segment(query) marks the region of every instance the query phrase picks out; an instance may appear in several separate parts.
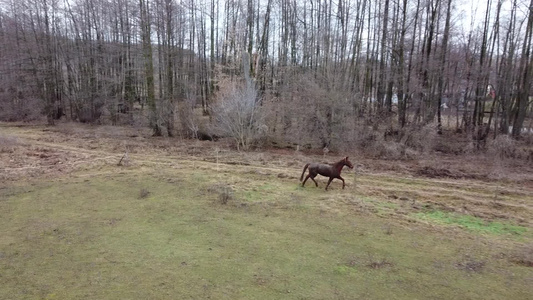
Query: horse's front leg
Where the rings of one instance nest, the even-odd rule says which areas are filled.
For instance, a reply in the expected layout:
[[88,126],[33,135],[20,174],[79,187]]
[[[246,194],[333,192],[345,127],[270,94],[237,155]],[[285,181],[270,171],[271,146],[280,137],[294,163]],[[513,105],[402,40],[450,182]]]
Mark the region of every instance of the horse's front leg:
[[341,180],[342,180],[343,184],[342,189],[346,188],[345,187],[345,181],[341,176],[337,177]]
[[330,177],[326,186],[325,190],[327,191],[330,184],[334,178],[332,177]]

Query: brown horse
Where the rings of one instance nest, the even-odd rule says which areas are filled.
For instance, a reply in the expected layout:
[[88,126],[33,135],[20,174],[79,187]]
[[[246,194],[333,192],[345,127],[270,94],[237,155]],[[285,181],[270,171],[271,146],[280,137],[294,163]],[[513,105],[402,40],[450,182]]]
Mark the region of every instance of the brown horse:
[[[330,178],[325,188],[326,191],[334,178],[342,180],[343,184],[342,188],[344,189],[345,185],[344,179],[340,176],[342,169],[345,165],[352,169],[353,169],[353,164],[349,160],[347,156],[345,158],[331,165],[327,164],[313,163],[307,163],[304,167],[300,180],[301,181],[303,180],[302,184],[302,188],[310,177],[318,188],[318,184],[314,178],[319,174]],[[308,168],[309,172],[304,181],[303,178],[305,173]]]

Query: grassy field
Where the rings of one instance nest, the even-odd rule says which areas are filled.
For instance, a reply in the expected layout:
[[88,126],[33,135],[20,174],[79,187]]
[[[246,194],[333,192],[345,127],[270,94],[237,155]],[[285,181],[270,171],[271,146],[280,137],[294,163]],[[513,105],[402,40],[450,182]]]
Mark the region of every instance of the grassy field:
[[[334,181],[329,192],[324,191],[325,178],[319,179],[320,188],[308,184],[304,189],[297,184],[303,162],[312,158],[302,154],[234,153],[221,145],[148,138],[142,133],[123,132],[118,129],[85,127],[17,127],[4,124],[0,129],[0,169],[4,174],[0,186],[0,299],[530,299],[533,294],[533,227],[532,223],[533,191],[530,180],[504,178],[487,180],[419,177],[400,172],[366,169],[355,174],[344,170],[348,188],[342,190],[339,182]],[[116,166],[126,150],[128,154],[126,165]]]

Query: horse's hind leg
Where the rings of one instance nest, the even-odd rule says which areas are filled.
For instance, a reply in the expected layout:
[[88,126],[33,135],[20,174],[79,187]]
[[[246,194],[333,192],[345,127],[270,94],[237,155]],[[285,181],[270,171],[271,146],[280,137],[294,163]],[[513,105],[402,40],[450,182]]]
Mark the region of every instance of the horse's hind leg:
[[314,178],[316,175],[314,176],[309,177],[312,179],[316,186],[317,188],[318,186],[318,184]]
[[302,186],[303,188],[306,182],[309,178],[311,176],[309,173],[305,178],[302,183]]
[[318,188],[318,185],[314,178],[316,175],[317,174],[313,174],[309,173],[305,178],[303,182],[302,183],[302,187],[303,187],[308,179],[311,178],[311,179],[315,184]]
[[325,190],[327,191],[328,188],[333,179],[333,177],[330,177],[326,186]]

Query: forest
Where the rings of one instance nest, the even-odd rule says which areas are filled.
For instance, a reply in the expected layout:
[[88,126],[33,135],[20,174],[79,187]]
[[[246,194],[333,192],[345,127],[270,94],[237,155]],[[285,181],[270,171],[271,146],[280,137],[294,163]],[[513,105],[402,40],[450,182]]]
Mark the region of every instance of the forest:
[[394,148],[404,156],[407,149],[422,150],[431,138],[445,132],[465,136],[472,149],[484,149],[490,140],[518,141],[531,133],[533,58],[531,54],[533,31],[533,0],[489,0],[471,3],[460,0],[389,0],[375,1],[319,0],[307,1],[283,0],[2,0],[0,7],[0,121],[26,121],[45,120],[50,126],[62,120],[97,124],[149,126],[155,136],[202,138],[231,137],[238,149],[275,145],[280,147],[342,150],[360,147],[381,151]]

